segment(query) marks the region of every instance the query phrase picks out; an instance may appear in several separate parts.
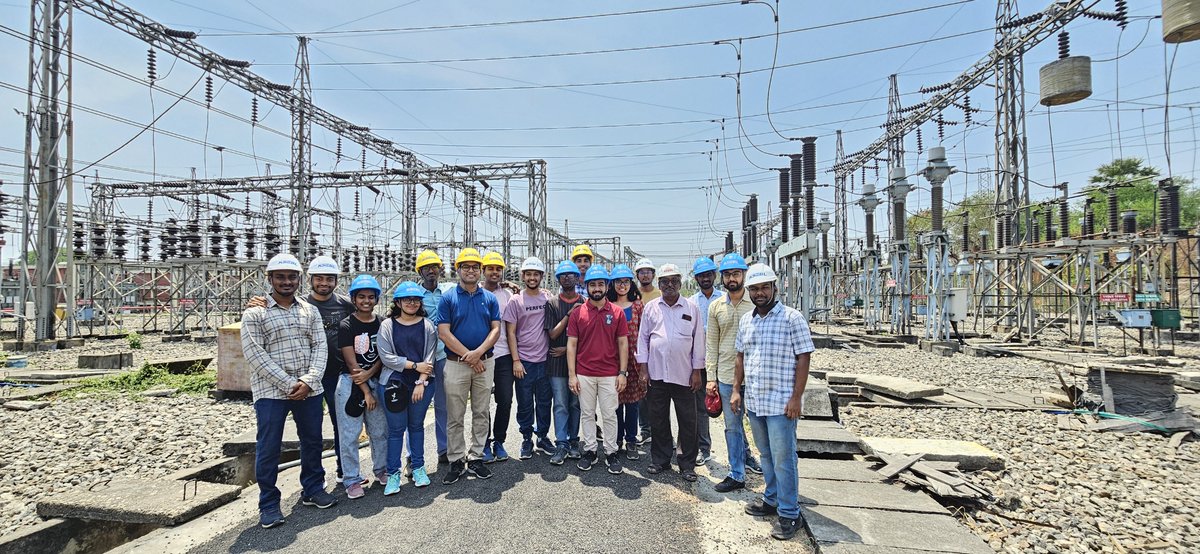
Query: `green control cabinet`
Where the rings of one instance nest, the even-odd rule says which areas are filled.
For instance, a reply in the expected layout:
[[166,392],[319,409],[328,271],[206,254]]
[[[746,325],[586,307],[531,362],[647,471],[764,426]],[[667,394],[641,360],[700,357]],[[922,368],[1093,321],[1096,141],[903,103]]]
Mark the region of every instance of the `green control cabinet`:
[[1181,328],[1181,318],[1179,309],[1151,309],[1151,322],[1153,327],[1163,329],[1172,329],[1177,330]]

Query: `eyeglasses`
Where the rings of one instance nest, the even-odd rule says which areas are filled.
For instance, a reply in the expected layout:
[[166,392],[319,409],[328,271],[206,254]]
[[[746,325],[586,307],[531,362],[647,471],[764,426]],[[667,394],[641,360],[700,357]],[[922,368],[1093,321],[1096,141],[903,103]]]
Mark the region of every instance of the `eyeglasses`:
[[477,272],[481,270],[481,266],[472,264],[472,265],[464,264],[457,267],[458,271],[473,271]]

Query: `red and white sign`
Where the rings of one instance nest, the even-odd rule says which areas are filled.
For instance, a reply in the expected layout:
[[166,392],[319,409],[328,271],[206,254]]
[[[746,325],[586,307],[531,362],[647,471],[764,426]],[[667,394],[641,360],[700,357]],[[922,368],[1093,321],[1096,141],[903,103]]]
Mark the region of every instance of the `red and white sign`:
[[925,300],[929,299],[927,295],[919,294],[915,294],[910,297],[914,300]]
[[1099,293],[1099,301],[1105,303],[1128,303],[1130,300],[1130,293]]

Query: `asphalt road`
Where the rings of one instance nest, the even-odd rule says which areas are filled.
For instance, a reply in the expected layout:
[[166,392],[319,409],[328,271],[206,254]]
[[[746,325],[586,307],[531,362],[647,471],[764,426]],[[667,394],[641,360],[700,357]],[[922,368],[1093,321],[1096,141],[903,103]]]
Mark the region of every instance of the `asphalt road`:
[[[419,490],[406,481],[399,494],[385,498],[377,484],[362,499],[348,500],[340,486],[334,493],[341,503],[325,511],[301,505],[297,493],[283,499],[286,524],[274,529],[262,530],[254,519],[245,519],[192,552],[261,552],[282,550],[383,552],[408,551],[437,552],[560,552],[567,549],[597,552],[695,552],[701,550],[695,511],[698,503],[691,484],[683,481],[675,471],[651,475],[644,473],[650,457],[627,463],[624,475],[611,475],[601,466],[584,473],[576,468],[572,459],[562,466],[550,466],[548,456],[539,454],[529,461],[513,459],[488,466],[495,472],[490,480],[469,478],[452,485],[441,485],[442,472],[431,476],[432,485]],[[511,452],[518,445],[510,432]]]

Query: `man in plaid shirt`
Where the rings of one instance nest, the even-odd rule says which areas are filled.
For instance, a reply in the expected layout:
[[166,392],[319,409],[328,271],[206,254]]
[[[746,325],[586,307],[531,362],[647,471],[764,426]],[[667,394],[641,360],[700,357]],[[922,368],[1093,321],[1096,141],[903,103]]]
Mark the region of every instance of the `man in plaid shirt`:
[[756,310],[742,316],[735,342],[737,354],[730,404],[733,411],[740,412],[743,404],[742,388],[744,383],[745,409],[755,441],[762,455],[761,461],[766,485],[763,497],[744,508],[747,514],[758,517],[779,515],[770,535],[778,540],[788,540],[796,534],[800,526],[796,445],[797,420],[801,415],[803,394],[809,371],[810,354],[814,349],[808,325],[801,312],[777,302],[776,274],[765,264],[754,264],[747,270],[746,287]]
[[338,501],[324,489],[325,476],[321,461],[322,440],[322,382],[328,353],[322,319],[317,309],[295,297],[300,279],[300,262],[291,254],[279,254],[268,262],[266,274],[272,290],[266,301],[266,307],[250,307],[243,313],[241,338],[244,355],[251,369],[251,386],[257,422],[255,477],[260,489],[259,505],[261,526],[267,529],[285,523],[280,507],[281,494],[276,485],[284,425],[289,413],[293,414],[300,443],[302,499],[304,505],[328,508]]

